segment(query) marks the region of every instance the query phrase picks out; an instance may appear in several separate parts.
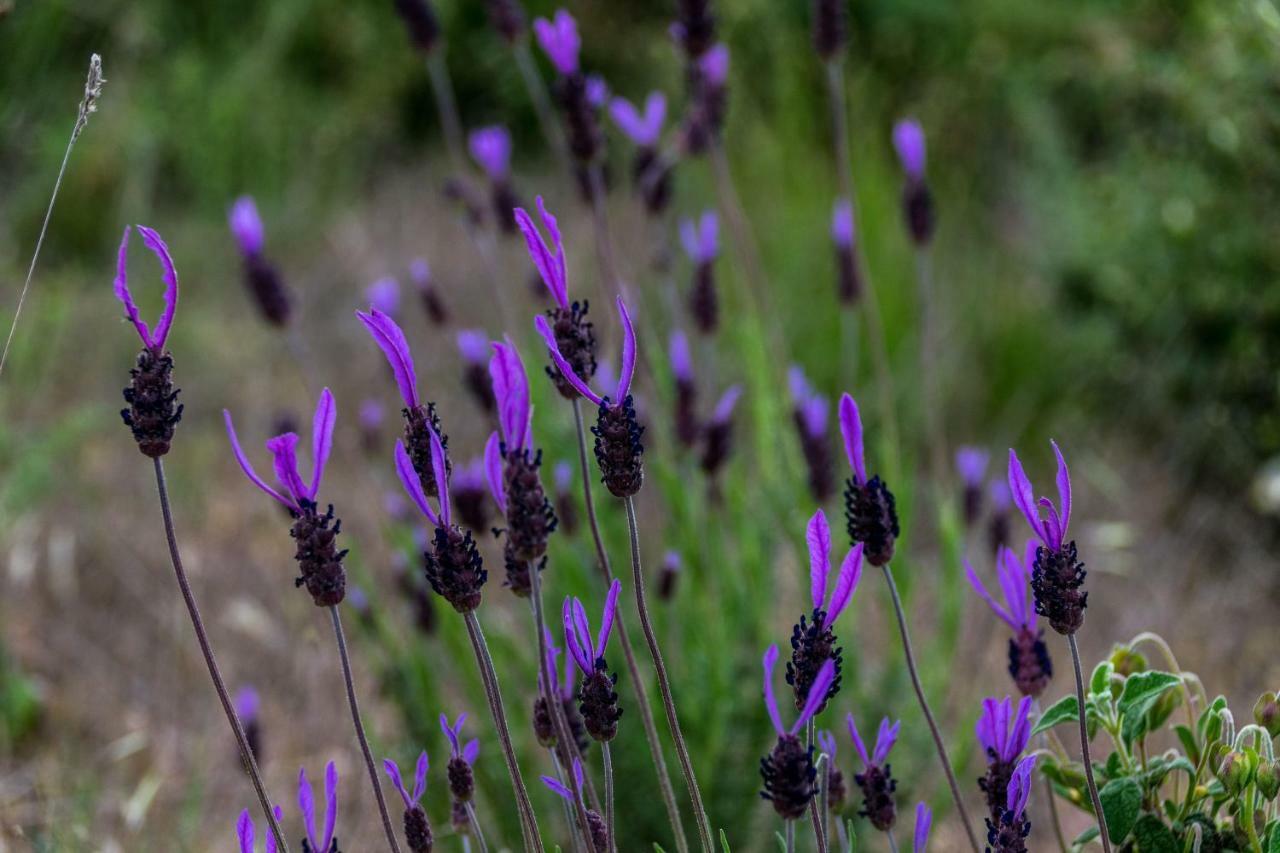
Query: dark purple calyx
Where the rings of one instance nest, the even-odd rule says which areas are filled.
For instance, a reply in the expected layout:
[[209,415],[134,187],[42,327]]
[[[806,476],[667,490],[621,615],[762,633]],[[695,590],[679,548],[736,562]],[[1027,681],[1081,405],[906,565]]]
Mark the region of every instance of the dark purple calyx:
[[453,800],[451,806],[450,819],[453,829],[460,834],[469,834],[471,830],[470,817],[465,801]]
[[1046,617],[1054,630],[1063,635],[1074,634],[1083,625],[1088,593],[1080,589],[1086,577],[1085,565],[1079,561],[1075,542],[1071,540],[1055,551],[1043,546],[1037,547],[1031,582],[1036,613]]
[[858,267],[853,245],[836,245],[837,283],[838,297],[841,303],[847,305],[852,305],[858,302],[862,292],[862,282]]
[[579,708],[585,729],[593,739],[603,742],[611,741],[617,734],[617,724],[623,712],[618,703],[618,695],[615,688],[617,676],[609,673],[604,658],[598,658],[595,663],[595,668],[591,674],[585,677],[579,689]]
[[678,23],[681,44],[686,54],[692,58],[701,57],[715,43],[716,23],[712,10],[710,0],[679,0],[677,5]]
[[864,543],[864,557],[870,564],[876,566],[886,565],[893,557],[895,544],[900,532],[894,497],[879,476],[875,476],[860,486],[853,477],[847,481],[845,491],[845,510],[848,534],[853,544]]
[[933,198],[927,184],[923,178],[913,177],[908,179],[903,191],[902,201],[904,218],[909,234],[916,245],[922,247],[930,242],[936,226]]
[[[557,307],[546,311],[556,342],[561,354],[572,369],[584,382],[590,383],[597,370],[596,350],[597,344],[592,325],[586,318],[589,306],[588,300],[572,303],[569,309]],[[571,400],[579,397],[579,392],[561,376],[560,372],[553,363],[545,369],[563,397]]]
[[896,817],[894,794],[896,790],[896,781],[892,778],[890,765],[886,764],[882,767],[875,765],[868,766],[862,774],[855,774],[854,779],[862,793],[864,802],[858,814],[867,818],[878,831],[887,832],[893,827]]
[[983,792],[990,816],[988,826],[993,821],[999,822],[1007,808],[1008,790],[1015,763],[1002,761],[993,749],[988,748],[987,753],[987,773],[978,779],[978,785]]
[[437,326],[445,325],[449,319],[448,312],[436,288],[432,285],[425,285],[420,288],[420,296],[423,307],[430,321]]
[[555,95],[563,113],[569,150],[578,163],[585,164],[593,162],[601,149],[602,138],[596,108],[592,106],[587,95],[587,81],[585,75],[578,71],[558,78],[555,88]]
[[1004,808],[998,821],[994,821],[990,818],[986,818],[988,851],[992,853],[1027,853],[1026,840],[1030,832],[1030,822],[1025,815],[1017,816]]
[[689,311],[699,331],[705,334],[713,333],[718,326],[719,310],[719,302],[714,277],[712,262],[701,262],[695,267],[693,283],[689,294]]
[[472,534],[454,525],[447,528],[440,527],[436,528],[432,544],[432,549],[424,554],[425,574],[433,590],[447,601],[460,613],[467,613],[477,609],[482,599],[482,589],[487,579],[487,574]]
[[587,809],[586,813],[587,823],[593,846],[596,851],[608,851],[609,847],[609,833],[606,823],[599,813],[592,809]]
[[538,741],[543,746],[549,748],[554,747],[557,743],[557,737],[554,723],[546,697],[540,694],[535,700],[533,708],[532,719],[533,728]]
[[808,427],[806,416],[803,410],[798,407],[793,410],[793,417],[808,472],[808,485],[811,494],[819,504],[825,503],[832,494],[835,487],[832,471],[832,463],[828,437],[825,432],[814,434]]
[[597,424],[591,428],[595,437],[595,453],[604,483],[613,496],[624,498],[635,495],[641,488],[643,481],[643,446],[641,439],[644,429],[638,422],[632,398],[629,394],[620,405],[611,405],[607,397],[599,408]]
[[683,446],[690,447],[695,445],[701,433],[701,424],[697,414],[697,392],[695,383],[689,379],[677,379],[675,389],[676,393],[675,408],[675,431],[677,439]]
[[816,772],[813,762],[813,749],[805,746],[796,735],[784,734],[779,737],[773,750],[761,760],[760,769],[764,784],[761,796],[771,802],[777,814],[785,820],[794,820],[803,816],[816,792]]
[[1016,635],[1009,640],[1008,654],[1009,660],[1008,671],[1022,695],[1035,698],[1040,696],[1052,678],[1053,668],[1047,647],[1043,640],[1043,629],[1035,631],[1024,627],[1018,631]]
[[441,33],[439,21],[433,9],[427,0],[393,0],[395,8],[405,26],[413,46],[423,52],[430,52],[438,43]]
[[430,497],[438,497],[437,481],[432,466],[431,432],[435,431],[440,437],[441,443],[446,453],[446,474],[452,474],[452,465],[447,455],[448,447],[448,437],[444,434],[438,414],[434,403],[428,403],[424,406],[407,407],[401,411],[405,419],[404,440],[406,450],[418,475],[424,492]]
[[129,427],[141,452],[151,458],[158,458],[168,454],[177,423],[181,420],[183,406],[176,402],[180,391],[172,386],[173,358],[167,351],[159,354],[147,347],[139,352],[135,367],[130,369],[131,384],[123,390],[123,397],[130,407],[120,411],[124,424]]
[[327,851],[318,851],[312,847],[308,839],[304,838],[301,843],[302,849],[302,853],[342,853],[339,847],[338,838],[333,838]]
[[[530,569],[531,561],[519,558],[514,551],[509,537],[504,544],[504,561],[505,577],[502,585],[511,590],[513,594],[520,598],[528,598],[532,591]],[[542,572],[545,568],[548,559],[544,556],[537,561],[537,571]]]
[[317,607],[335,606],[344,600],[346,586],[345,571],[342,562],[348,552],[337,550],[336,537],[340,532],[341,520],[335,518],[333,504],[329,505],[325,514],[318,514],[316,503],[300,501],[301,513],[297,515],[290,534],[296,541],[295,559],[299,564],[300,576],[294,580],[297,587],[305,586]]
[[541,450],[535,452],[528,449],[508,450],[504,445],[504,484],[507,503],[507,543],[515,558],[524,561],[536,560],[545,554],[550,534],[555,531],[557,524],[556,514],[546,494],[539,475],[542,458]]
[[799,711],[804,709],[809,697],[810,690],[823,666],[828,661],[834,661],[834,676],[823,702],[814,713],[820,713],[837,694],[841,683],[842,647],[837,646],[838,639],[829,627],[824,627],[827,613],[820,608],[813,611],[810,621],[803,615],[794,627],[791,638],[792,656],[786,667],[786,682],[794,688],[795,706]]
[[469,802],[474,795],[475,788],[473,771],[469,763],[461,756],[453,756],[447,766],[447,775],[450,792],[455,799],[464,803]]
[[708,423],[702,432],[703,448],[699,464],[704,473],[709,477],[714,477],[729,458],[733,444],[733,423],[731,419],[713,420]]
[[246,285],[264,319],[270,324],[281,328],[287,325],[291,315],[291,300],[290,295],[278,270],[260,253],[252,253],[244,256],[244,272]]
[[414,853],[431,853],[434,841],[433,834],[426,813],[420,805],[415,804],[410,808],[406,809],[404,813],[404,828],[406,844],[410,851]]
[[490,197],[492,212],[499,227],[504,234],[513,234],[517,231],[513,212],[516,208],[523,207],[522,201],[515,191],[509,180],[494,181],[491,188]]

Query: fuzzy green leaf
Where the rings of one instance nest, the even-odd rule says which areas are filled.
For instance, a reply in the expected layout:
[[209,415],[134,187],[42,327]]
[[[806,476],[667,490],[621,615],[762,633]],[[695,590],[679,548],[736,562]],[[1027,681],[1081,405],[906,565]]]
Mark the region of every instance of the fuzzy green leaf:
[[1201,753],[1194,734],[1190,728],[1184,725],[1177,725],[1174,730],[1189,760],[1194,764],[1199,762]]
[[1142,788],[1132,777],[1111,780],[1098,792],[1106,821],[1109,837],[1112,842],[1118,844],[1127,837],[1137,821],[1140,814],[1142,803]]
[[1148,707],[1162,694],[1180,683],[1180,676],[1160,671],[1150,671],[1135,674],[1126,679],[1118,707],[1120,712],[1123,713],[1143,703]]
[[1173,833],[1157,816],[1148,814],[1142,816],[1133,828],[1133,833],[1139,849],[1143,853],[1180,853],[1176,838]]
[[1079,706],[1076,696],[1066,696],[1045,710],[1033,728],[1032,735],[1037,734],[1063,722],[1079,720]]
[[1114,673],[1114,665],[1109,661],[1104,660],[1096,666],[1091,676],[1090,683],[1090,693],[1096,696],[1101,696],[1110,692],[1110,685],[1111,679]]

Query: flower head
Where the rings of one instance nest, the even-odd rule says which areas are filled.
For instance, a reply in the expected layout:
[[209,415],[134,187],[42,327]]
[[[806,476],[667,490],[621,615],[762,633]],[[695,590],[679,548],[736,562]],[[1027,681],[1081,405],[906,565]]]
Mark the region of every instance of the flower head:
[[637,146],[643,148],[654,148],[658,143],[666,113],[667,105],[666,98],[663,93],[656,91],[650,93],[645,102],[643,114],[629,101],[624,98],[618,97],[612,100],[609,107],[611,117],[620,130]]
[[566,9],[558,9],[550,21],[540,17],[534,20],[533,26],[536,39],[552,64],[561,75],[568,76],[578,72],[581,41],[575,20]]
[[126,225],[118,253],[117,271],[114,283],[114,291],[117,298],[124,306],[126,317],[133,325],[145,347],[157,355],[163,352],[172,323],[178,299],[178,278],[171,256],[165,243],[158,233],[149,227],[138,225],[138,230],[144,244],[159,260],[165,286],[163,311],[153,331],[141,318],[128,286],[127,275],[127,252],[131,227]]
[[923,180],[926,162],[926,146],[924,133],[920,124],[914,119],[904,119],[895,124],[893,131],[893,143],[903,170],[911,180]]
[[300,473],[296,452],[299,436],[291,432],[276,436],[267,442],[266,446],[273,458],[273,466],[279,489],[273,488],[257,475],[244,452],[238,439],[230,412],[224,409],[224,422],[236,460],[247,477],[262,491],[295,513],[302,513],[304,504],[315,504],[322,477],[333,446],[333,433],[336,417],[336,405],[329,389],[325,388],[321,392],[313,420],[312,439],[313,470],[309,484],[304,481]]
[[717,43],[704,53],[698,60],[698,66],[704,82],[713,89],[722,87],[727,79],[730,59],[729,48],[723,43]]
[[372,309],[392,317],[398,314],[400,303],[400,295],[399,284],[394,278],[388,276],[377,279],[366,288],[365,295]]
[[489,368],[498,410],[501,433],[508,452],[529,449],[532,445],[532,408],[527,374],[518,351],[509,338],[504,342],[491,343],[492,354],[489,361]]
[[955,465],[962,481],[967,488],[974,489],[980,489],[985,478],[989,460],[989,453],[981,448],[965,446],[957,450],[955,458]]
[[458,331],[456,338],[457,346],[462,359],[469,364],[483,364],[489,354],[489,337],[484,331],[477,329],[463,329]]
[[228,212],[228,224],[242,254],[246,256],[259,255],[262,251],[265,240],[264,227],[254,200],[251,196],[245,195],[236,199]]
[[846,249],[852,246],[855,235],[854,212],[851,200],[844,198],[837,198],[833,207],[831,226],[831,236],[834,243],[838,246]]
[[[250,811],[246,808],[240,813],[236,825],[237,838],[239,843],[240,853],[255,853],[256,830]],[[274,835],[268,825],[265,832],[265,853],[276,853],[277,847]],[[279,806],[275,806],[273,812],[277,822],[283,819],[283,809]]]
[[835,677],[835,662],[828,660],[819,672],[809,692],[808,700],[796,720],[790,728],[784,728],[773,688],[773,674],[779,654],[778,646],[774,644],[767,649],[763,658],[763,690],[765,704],[776,733],[780,737],[788,735],[794,736],[820,709],[825,702],[829,688]]
[[913,853],[925,853],[932,824],[932,812],[924,802],[919,802],[917,806],[913,840]]
[[881,718],[873,751],[869,755],[859,733],[852,713],[848,713],[846,720],[848,731],[853,744],[863,763],[867,768],[882,766],[886,761],[890,752],[898,737],[901,724],[900,720],[891,724],[888,717]]
[[444,448],[439,435],[434,429],[429,428],[431,447],[432,465],[439,505],[438,510],[432,508],[423,489],[420,476],[415,469],[402,440],[397,440],[394,457],[397,474],[410,498],[428,520],[437,528],[451,528],[452,520],[449,495],[449,476],[445,458]]
[[618,597],[621,589],[621,582],[615,579],[608,592],[602,614],[599,632],[593,640],[585,610],[580,599],[566,597],[562,610],[562,617],[567,647],[570,655],[584,675],[591,675],[596,669],[596,661],[603,657],[615,621]]
[[312,787],[306,776],[305,768],[301,769],[299,775],[297,800],[307,833],[307,837],[313,851],[329,851],[332,844],[337,814],[337,790],[338,776],[334,762],[330,761],[325,769],[325,817],[323,833],[317,837],[315,830],[315,805]]
[[1036,619],[1030,585],[1031,567],[1035,554],[1035,545],[1033,541],[1028,543],[1028,553],[1025,561],[1009,548],[1001,547],[997,559],[997,575],[1005,603],[1003,607],[988,591],[968,560],[964,561],[966,577],[975,591],[988,605],[995,614],[1015,631],[1034,629]]
[[826,436],[829,402],[813,388],[799,365],[792,365],[788,371],[789,388],[793,404],[800,424],[808,435],[814,437]]
[[[624,338],[622,353],[622,368],[615,397],[611,399],[613,408],[621,407],[629,394],[636,363],[636,338],[630,315],[623,298],[618,296],[616,303],[623,328]],[[539,315],[535,320],[535,327],[546,343],[553,361],[566,381],[580,394],[598,406],[606,406],[606,398],[596,394],[578,374],[562,355],[553,330],[544,316]]]
[[696,222],[689,219],[682,220],[680,224],[680,234],[682,243],[687,254],[696,264],[708,264],[714,261],[719,251],[718,234],[718,219],[714,210],[706,210]]
[[510,133],[504,126],[494,125],[475,130],[469,135],[468,144],[471,156],[493,181],[498,182],[504,181],[509,175],[512,146]]
[[1057,460],[1056,483],[1060,502],[1056,506],[1046,497],[1034,498],[1032,486],[1014,450],[1009,449],[1008,482],[1013,501],[1026,519],[1033,532],[1049,551],[1060,551],[1065,541],[1071,513],[1072,495],[1069,473],[1063,456],[1056,443],[1050,442]]
[[1012,699],[1008,696],[998,702],[993,696],[983,700],[981,714],[975,726],[975,734],[989,763],[995,761],[1011,765],[1026,748],[1030,737],[1031,727],[1029,716],[1032,700],[1024,695],[1014,712]]
[[542,197],[538,195],[536,202],[540,218],[551,239],[550,247],[543,240],[530,215],[522,207],[514,210],[517,226],[524,236],[530,256],[536,268],[558,306],[563,309],[569,309],[567,269],[563,244],[556,218],[545,207]]
[[851,601],[861,576],[863,547],[860,542],[848,551],[842,563],[834,589],[828,601],[827,596],[827,585],[831,567],[830,555],[831,547],[830,529],[824,513],[820,508],[809,521],[806,532],[806,539],[809,551],[811,578],[811,598],[815,613],[822,610],[823,616],[820,628],[825,629],[831,626]]
[[686,334],[681,329],[677,329],[671,333],[669,348],[669,355],[673,374],[678,382],[692,383],[693,379],[693,367],[689,344]]
[[473,765],[478,754],[480,744],[477,738],[463,744],[461,740],[461,731],[468,715],[463,711],[455,720],[452,727],[449,723],[448,717],[442,713],[439,719],[441,729],[450,743],[452,752],[452,757],[456,759],[460,758],[469,765]]
[[428,753],[424,749],[417,758],[414,781],[412,792],[407,791],[402,779],[398,765],[392,758],[383,758],[383,766],[393,785],[402,798],[407,810],[418,804],[425,793],[429,762]]

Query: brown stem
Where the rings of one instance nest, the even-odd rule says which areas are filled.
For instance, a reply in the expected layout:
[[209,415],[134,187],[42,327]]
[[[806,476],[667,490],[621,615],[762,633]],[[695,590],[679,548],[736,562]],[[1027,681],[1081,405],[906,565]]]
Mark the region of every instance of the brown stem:
[[375,763],[369,745],[359,709],[345,636],[337,606],[329,606],[330,615],[341,662],[347,698],[353,722],[376,799],[385,832],[390,848],[395,853],[400,853],[400,849],[383,793]]
[[266,820],[280,850],[284,853],[288,853],[288,846],[281,828],[276,818],[256,761],[225,685],[180,557],[167,489],[167,483],[161,458],[153,458],[155,475],[167,542],[175,575],[218,698],[237,741],[242,761],[249,774]]
[[1096,784],[1091,760],[1085,708],[1085,699],[1080,659],[1075,634],[1071,633],[1067,637],[1074,668],[1078,706],[1078,716],[1082,758],[1086,775],[1087,784],[1094,809],[1100,833],[1100,839],[1105,853],[1111,853],[1111,846],[1107,827]]
[[[819,797],[810,798],[810,813],[815,835],[818,853],[827,853],[827,839],[824,825],[819,808],[825,811],[826,805],[825,769],[824,778]],[[811,717],[806,726],[806,736],[808,748],[812,749],[814,741],[814,735],[816,726],[815,722]],[[828,763],[824,761],[824,767]],[[821,807],[818,805],[821,800]]]
[[918,674],[905,617],[890,565],[886,563],[881,567],[890,591],[910,676],[915,693],[935,743],[936,748],[955,803],[974,853],[980,850],[969,816],[963,802],[953,769],[949,760],[943,740],[924,693]]
[[616,853],[615,815],[614,804],[614,781],[612,760],[609,743],[602,741],[601,745],[605,783],[605,803],[606,813],[605,818],[608,837],[608,853]]
[[624,501],[629,531],[632,571],[637,610],[653,662],[668,723],[693,806],[704,853],[711,853],[713,846],[710,825],[684,737],[680,725],[664,661],[649,616],[645,593],[645,586],[639,549],[638,526],[632,497],[626,497]]

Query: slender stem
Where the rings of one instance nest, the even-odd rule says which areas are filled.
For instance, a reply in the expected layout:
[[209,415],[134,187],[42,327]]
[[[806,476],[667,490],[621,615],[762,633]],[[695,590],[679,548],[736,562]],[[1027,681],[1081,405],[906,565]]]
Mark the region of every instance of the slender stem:
[[363,724],[356,695],[346,640],[337,605],[328,607],[340,657],[348,702],[354,726],[377,802],[384,829],[390,848],[395,853],[400,853],[400,849],[382,790],[378,774]]
[[853,192],[848,114],[842,79],[842,57],[836,56],[826,62],[827,82],[832,121],[832,129],[834,140],[834,152],[841,195],[851,201]]
[[494,666],[480,625],[474,611],[470,611],[463,615],[482,677],[489,705],[515,795],[517,809],[520,814],[526,849],[544,851],[532,805],[516,759]]
[[[688,853],[689,849],[684,827],[647,693],[646,682],[642,677],[626,627],[626,620],[621,613],[616,617],[615,628],[622,647],[638,710],[656,773],[660,790],[672,829],[678,853]],[[612,583],[613,574],[601,533],[593,502],[584,423],[581,412],[580,398],[575,397],[572,404],[576,428],[585,507],[596,550],[598,566],[606,583]]]
[[930,450],[931,481],[936,488],[942,488],[942,480],[946,472],[946,439],[941,420],[943,402],[940,398],[938,376],[939,360],[937,356],[938,343],[936,293],[933,277],[931,257],[927,248],[919,247],[915,251],[920,325],[920,362],[919,366],[925,398],[925,428]]
[[975,853],[980,850],[969,816],[963,802],[953,769],[947,756],[946,749],[937,725],[924,693],[918,674],[905,617],[890,564],[882,565],[883,573],[890,591],[903,646],[905,657],[913,687],[931,733],[955,803],[971,845]]
[[1110,853],[1111,847],[1108,831],[1096,784],[1090,755],[1089,740],[1086,722],[1084,687],[1079,654],[1075,634],[1071,633],[1067,637],[1072,658],[1075,676],[1079,726],[1082,756],[1088,788],[1100,831],[1100,839],[1105,853]]
[[650,619],[645,594],[645,586],[639,548],[638,528],[633,498],[627,496],[624,500],[629,532],[632,570],[637,610],[654,665],[668,723],[690,796],[704,853],[711,853],[713,846],[709,820],[680,725],[664,661]]
[[612,761],[609,743],[602,740],[601,747],[605,780],[605,802],[606,814],[605,818],[608,835],[608,853],[615,853],[616,849],[614,798],[614,781]]
[[792,820],[785,820],[785,845],[786,853],[794,853],[795,849],[795,822]]
[[429,53],[427,59],[427,67],[452,167],[457,177],[461,178],[465,177],[465,166],[462,128],[452,85],[442,50],[438,49]]
[[844,821],[838,814],[834,815],[837,835],[840,845],[840,849],[846,853],[852,853],[852,848],[850,840],[848,837]]
[[1043,781],[1055,837],[1059,847],[1060,853],[1068,853],[1068,846],[1062,828],[1056,802],[1056,796],[1051,779],[1046,776]]
[[892,828],[886,831],[886,836],[890,850],[894,853],[898,853],[898,847]]
[[473,801],[467,801],[465,806],[469,821],[481,853],[487,853],[488,850],[484,835],[477,817]]
[[276,818],[257,763],[225,685],[180,557],[172,516],[163,464],[160,458],[153,458],[158,493],[169,551],[176,578],[216,692],[237,742],[243,763],[249,774],[266,820],[280,850],[287,853],[288,846],[281,828]]
[[1253,853],[1263,853],[1255,822],[1256,800],[1256,789],[1254,785],[1250,785],[1241,801],[1243,810],[1241,816]]
[[[814,829],[818,853],[827,853],[827,841],[820,811],[825,811],[826,796],[825,791],[825,775],[819,797],[811,797],[810,802],[811,821]],[[806,725],[806,745],[811,750],[814,743],[814,736],[816,725],[815,721],[811,718]]]
[[[579,825],[575,819],[575,808],[566,800],[562,800],[566,822],[571,834],[575,851],[581,851],[585,849]],[[549,751],[557,777],[561,784],[572,791],[572,782],[567,778],[554,746]]]
[[512,46],[516,61],[548,145],[555,155],[563,172],[567,177],[572,177],[572,168],[563,131],[555,116],[554,111],[543,80],[538,73],[530,51],[527,39],[522,39]]

